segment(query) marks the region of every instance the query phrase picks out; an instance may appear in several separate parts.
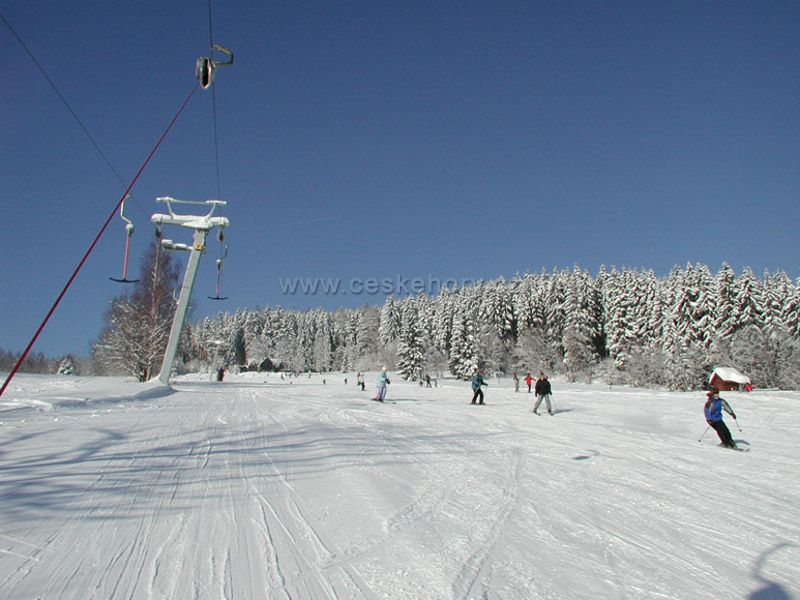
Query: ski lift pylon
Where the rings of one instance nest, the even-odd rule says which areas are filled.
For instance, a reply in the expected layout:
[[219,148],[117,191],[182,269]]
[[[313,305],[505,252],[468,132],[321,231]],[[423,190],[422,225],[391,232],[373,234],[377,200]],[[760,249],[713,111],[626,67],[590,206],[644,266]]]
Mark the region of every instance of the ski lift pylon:
[[109,277],[110,280],[120,283],[134,283],[140,280],[136,279],[131,280],[127,278],[128,263],[130,248],[130,244],[134,231],[134,226],[131,220],[125,216],[124,212],[125,202],[130,196],[127,194],[121,203],[120,216],[126,223],[125,229],[126,233],[126,239],[123,263],[123,267],[122,278]]

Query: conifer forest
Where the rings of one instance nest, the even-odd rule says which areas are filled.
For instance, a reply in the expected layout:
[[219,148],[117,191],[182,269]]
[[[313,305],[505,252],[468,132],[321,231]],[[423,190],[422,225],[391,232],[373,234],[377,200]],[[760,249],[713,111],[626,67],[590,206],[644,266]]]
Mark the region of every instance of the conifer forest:
[[733,366],[747,374],[757,388],[800,388],[800,284],[782,272],[757,277],[750,268],[738,274],[725,263],[716,274],[702,264],[688,264],[659,279],[651,270],[603,268],[594,276],[578,267],[487,281],[455,289],[444,287],[434,296],[388,297],[382,307],[368,306],[352,309],[296,311],[276,307],[219,314],[191,324],[183,339],[182,359],[189,368],[225,366],[251,370],[286,370],[295,372],[362,371],[387,366],[406,379],[446,375],[467,378],[479,368],[492,375],[560,374],[570,381],[589,381],[601,375],[610,383],[684,390],[702,388],[714,366]]

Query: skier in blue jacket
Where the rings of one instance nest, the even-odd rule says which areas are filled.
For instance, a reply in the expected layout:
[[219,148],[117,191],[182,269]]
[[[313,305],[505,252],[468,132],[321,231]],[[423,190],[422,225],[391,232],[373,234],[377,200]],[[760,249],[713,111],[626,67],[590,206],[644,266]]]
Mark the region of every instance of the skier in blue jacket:
[[707,422],[717,433],[721,441],[723,446],[733,448],[737,447],[728,428],[724,422],[722,412],[725,411],[735,420],[736,416],[729,404],[723,399],[719,397],[719,390],[715,387],[710,390],[707,394],[708,399],[705,404],[704,409],[705,417]]
[[484,404],[483,400],[484,396],[481,386],[489,385],[484,382],[484,381],[480,371],[476,370],[474,375],[472,379],[472,389],[474,393],[472,399],[471,404],[476,404],[476,399],[478,404]]

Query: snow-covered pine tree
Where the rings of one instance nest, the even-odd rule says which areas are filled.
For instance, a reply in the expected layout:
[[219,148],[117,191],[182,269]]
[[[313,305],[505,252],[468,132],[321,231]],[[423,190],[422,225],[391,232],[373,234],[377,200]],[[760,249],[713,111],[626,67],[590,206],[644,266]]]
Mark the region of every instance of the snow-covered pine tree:
[[398,358],[397,369],[405,380],[415,381],[421,377],[423,372],[423,363],[425,350],[423,346],[423,332],[417,300],[410,298],[402,303],[401,309],[401,320],[397,351]]
[[295,372],[300,372],[304,370],[302,353],[299,349],[299,332],[300,326],[298,313],[294,311],[282,311],[278,309],[280,312],[279,317],[274,320],[274,329],[276,337],[275,359],[272,360],[281,368]]
[[381,310],[380,316],[379,339],[384,346],[387,346],[398,338],[400,330],[401,316],[399,309],[393,297],[388,296]]
[[717,344],[730,340],[738,327],[736,316],[736,276],[733,270],[726,261],[722,266],[716,277],[716,296],[715,327]]
[[59,362],[58,370],[57,371],[59,375],[74,375],[76,370],[73,358],[71,355],[68,355]]
[[793,336],[800,340],[800,278],[793,286],[787,295],[787,299],[783,308],[782,319],[787,334]]
[[432,338],[433,346],[442,354],[446,357],[449,356],[452,333],[453,313],[454,298],[458,296],[458,292],[452,292],[443,286],[434,302],[433,311]]
[[340,370],[343,372],[354,370],[358,357],[357,351],[358,347],[358,334],[362,313],[359,311],[348,311],[341,315],[342,320],[343,319],[341,335],[342,339]]
[[641,304],[643,318],[641,320],[643,327],[640,331],[640,335],[644,348],[653,350],[657,349],[660,351],[663,334],[664,320],[667,307],[662,285],[651,269],[639,275],[640,285],[636,287],[639,292],[637,296]]
[[268,357],[261,343],[262,335],[265,325],[265,317],[263,313],[259,311],[244,311],[243,330],[243,335],[245,359],[242,364],[246,364],[250,368],[256,368]]
[[472,376],[479,365],[479,355],[476,348],[477,340],[477,328],[465,295],[460,295],[459,300],[454,307],[452,326],[452,334],[450,342],[450,353],[448,359],[448,365],[452,374],[460,378],[466,379]]
[[517,325],[512,299],[504,280],[501,278],[496,281],[489,283],[485,288],[481,299],[481,319],[490,326],[496,336],[502,341],[513,343],[516,337]]
[[800,338],[784,331],[773,334],[775,338],[776,356],[777,385],[781,389],[788,389],[795,390],[800,389]]
[[546,339],[552,350],[552,361],[547,367],[547,371],[561,370],[564,354],[563,340],[566,321],[566,282],[569,277],[569,271],[562,271],[554,270],[550,279],[545,298],[545,323]]
[[361,315],[357,337],[356,368],[362,370],[379,367],[378,351],[379,341],[380,310],[375,307],[364,306],[361,310]]
[[594,291],[591,279],[586,272],[581,270],[577,266],[569,276],[565,276],[564,329],[562,343],[564,350],[564,366],[569,380],[573,381],[580,380],[591,381],[593,367],[596,362],[594,350],[594,338],[599,328],[597,322],[597,315],[593,313],[593,295]]
[[735,296],[735,312],[736,330],[742,329],[750,325],[754,325],[760,329],[765,328],[764,315],[765,311],[763,293],[761,286],[751,268],[745,268],[736,283]]
[[762,284],[764,301],[764,318],[765,330],[769,332],[778,332],[786,329],[786,325],[783,319],[784,315],[784,307],[791,302],[791,297],[793,293],[793,286],[790,279],[784,271],[779,271],[773,275],[765,271]]
[[316,310],[311,313],[310,323],[313,322],[312,332],[309,338],[312,349],[312,359],[311,368],[318,372],[325,372],[330,371],[333,365],[334,341],[333,323],[330,313],[320,310]]
[[674,290],[674,301],[673,316],[678,333],[682,338],[686,347],[696,346],[708,350],[714,340],[715,330],[715,299],[716,285],[708,269],[701,265],[693,265],[689,264],[679,285]]
[[755,385],[759,387],[775,387],[778,383],[777,361],[778,357],[777,349],[767,333],[754,324],[749,324],[734,334],[731,345],[731,355],[734,366],[742,372],[747,374]]
[[629,288],[631,277],[628,271],[621,273],[612,267],[612,271],[608,274],[603,291],[604,295],[604,312],[606,319],[604,326],[607,352],[617,370],[624,370],[628,362],[629,332],[633,327],[633,311],[632,300],[629,294]]

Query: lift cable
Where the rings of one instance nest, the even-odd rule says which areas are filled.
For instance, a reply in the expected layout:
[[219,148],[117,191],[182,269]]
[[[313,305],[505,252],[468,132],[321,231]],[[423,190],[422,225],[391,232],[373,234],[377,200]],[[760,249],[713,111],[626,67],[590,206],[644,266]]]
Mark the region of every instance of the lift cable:
[[[56,84],[33,53],[29,47],[2,13],[0,13],[0,18],[11,33],[53,90],[95,149],[122,186],[125,187],[125,182],[120,174],[87,127]],[[144,214],[144,210],[138,202],[134,199],[140,211]]]
[[43,67],[26,44],[5,17],[0,12],[0,18],[27,54],[37,68],[46,80],[92,144],[122,185],[125,185],[124,181],[107,156],[100,147],[81,119]]
[[180,106],[178,110],[149,153],[136,174],[109,215],[98,233],[90,245],[70,277],[23,352],[20,356],[0,389],[1,396],[18,370],[46,325],[87,260],[112,220],[121,208],[122,204],[146,168],[171,129],[182,113],[189,101],[199,87],[195,84]]
[[[217,198],[222,200],[220,169],[218,130],[217,103],[215,86],[212,86],[212,100],[213,134],[216,175],[217,193]],[[212,19],[212,0],[208,0],[208,22],[209,46],[213,52],[215,48]]]

